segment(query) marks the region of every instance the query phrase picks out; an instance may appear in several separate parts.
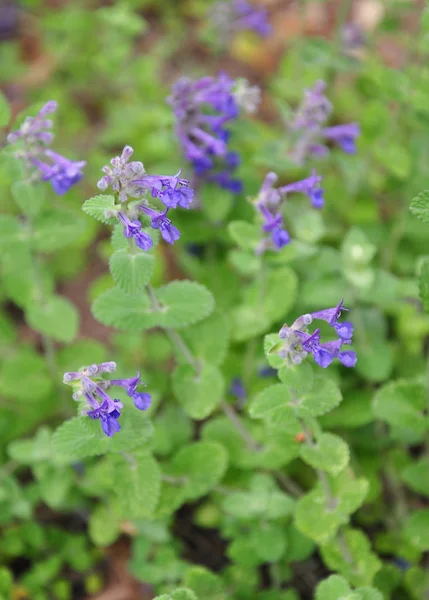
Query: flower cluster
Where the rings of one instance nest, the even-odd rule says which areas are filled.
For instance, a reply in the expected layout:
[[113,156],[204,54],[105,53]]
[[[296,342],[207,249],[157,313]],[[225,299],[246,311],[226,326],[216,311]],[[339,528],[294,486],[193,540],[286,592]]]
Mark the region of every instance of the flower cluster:
[[262,231],[270,236],[265,236],[262,241],[257,250],[259,254],[270,248],[278,251],[290,241],[290,235],[284,227],[283,218],[281,212],[281,202],[286,198],[288,193],[304,193],[310,200],[313,207],[319,209],[324,206],[323,189],[319,186],[322,179],[314,170],[308,178],[277,188],[273,187],[279,177],[273,172],[269,172],[266,176],[255,202],[255,206],[257,210],[262,217]]
[[212,7],[209,17],[210,22],[214,27],[219,37],[223,44],[227,44],[236,32],[247,30],[252,31],[261,37],[268,37],[272,32],[272,27],[268,19],[268,13],[266,9],[261,7],[256,7],[246,0],[227,0],[218,2]]
[[289,124],[290,133],[296,138],[290,157],[298,164],[303,164],[307,156],[325,156],[329,150],[323,142],[325,140],[333,142],[340,146],[344,152],[351,154],[356,153],[356,139],[360,133],[360,129],[358,123],[352,123],[329,127],[325,127],[326,122],[332,111],[332,106],[324,93],[327,85],[322,81],[317,81],[314,87],[305,91],[303,102],[296,112],[293,119]]
[[185,77],[180,79],[173,87],[172,94],[167,100],[173,108],[176,119],[176,132],[186,158],[192,164],[196,177],[211,181],[237,194],[242,191],[242,182],[233,178],[233,173],[240,162],[240,157],[228,147],[230,132],[225,127],[226,123],[237,118],[241,108],[247,112],[254,112],[259,102],[260,96],[259,88],[249,86],[245,80],[234,81],[223,73],[216,77],[204,77],[195,81]]
[[116,369],[116,362],[107,362],[99,364],[94,364],[87,367],[82,367],[78,372],[66,372],[63,379],[64,383],[73,387],[73,399],[79,401],[83,399],[86,403],[86,407],[82,411],[82,415],[86,415],[93,419],[100,420],[103,432],[109,437],[120,431],[119,419],[123,405],[118,399],[112,399],[106,392],[110,387],[117,386],[122,387],[133,400],[135,406],[140,410],[147,410],[151,404],[151,394],[137,391],[138,384],[142,384],[139,373],[134,378],[107,380],[102,377],[104,373],[113,373]]
[[22,149],[16,152],[16,157],[24,160],[28,168],[36,168],[32,175],[34,178],[50,182],[55,192],[59,195],[65,194],[71,187],[82,179],[83,175],[82,170],[86,163],[85,161],[71,161],[48,148],[52,144],[54,136],[51,131],[53,123],[47,116],[57,111],[58,105],[55,101],[48,101],[34,117],[26,117],[19,129],[9,134],[7,138],[8,142],[12,144],[21,143]]
[[[116,157],[111,160],[111,166],[107,165],[101,170],[106,174],[98,181],[97,187],[104,192],[109,186],[114,191],[117,199],[121,204],[117,210],[109,210],[106,217],[116,217],[124,227],[124,233],[125,237],[134,239],[138,247],[145,251],[149,250],[153,245],[152,237],[143,230],[143,226],[138,217],[143,214],[150,218],[150,227],[159,230],[163,238],[167,243],[172,244],[180,237],[180,231],[173,225],[167,215],[170,209],[180,207],[185,209],[189,208],[194,196],[194,190],[188,187],[190,182],[180,177],[180,170],[175,176],[150,175],[146,173],[143,163],[139,161],[129,161],[133,153],[133,149],[129,146],[125,146],[120,157]],[[158,198],[164,206],[164,210],[158,211],[148,206],[146,196],[150,192],[152,198]],[[130,198],[139,200],[138,202],[128,203]]]
[[[316,363],[323,368],[328,367],[336,357],[345,367],[354,367],[357,361],[355,352],[348,350],[342,350],[342,346],[352,344],[353,325],[350,321],[338,322],[342,312],[348,310],[343,305],[343,300],[336,307],[300,316],[290,327],[285,324],[280,330],[279,335],[282,348],[278,354],[290,364],[300,364],[310,352],[312,354]],[[316,329],[312,334],[307,331],[313,320],[321,320],[327,322],[334,330],[337,336],[336,340],[320,343],[320,328]]]

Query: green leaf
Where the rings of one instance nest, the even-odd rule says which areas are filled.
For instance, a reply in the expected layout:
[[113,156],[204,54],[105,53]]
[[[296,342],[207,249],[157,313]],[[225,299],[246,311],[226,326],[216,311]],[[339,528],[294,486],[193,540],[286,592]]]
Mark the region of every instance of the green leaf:
[[184,580],[184,584],[193,590],[201,599],[208,600],[225,600],[225,591],[223,582],[221,578],[204,567],[198,566],[191,566],[186,573]]
[[296,403],[299,409],[304,415],[307,414],[317,417],[328,413],[340,404],[342,400],[342,395],[340,390],[338,387],[332,380],[322,376],[316,376],[311,390],[308,392],[302,395]]
[[184,588],[179,588],[175,590],[175,591],[155,597],[154,600],[198,600],[197,596],[196,596],[192,590]]
[[106,211],[114,211],[114,213],[121,209],[121,205],[116,205],[114,196],[110,195],[97,195],[87,200],[86,200],[82,206],[83,211],[94,218],[103,223],[111,225],[116,225],[118,221],[116,217],[106,217]]
[[114,542],[120,534],[120,522],[112,509],[108,506],[100,504],[92,511],[89,518],[88,529],[89,536],[96,546],[103,547],[108,546]]
[[422,264],[419,276],[419,293],[425,312],[429,312],[429,260],[424,260]]
[[27,322],[31,328],[57,341],[64,342],[71,342],[77,335],[79,324],[79,314],[73,304],[67,299],[61,296],[53,296],[43,303],[35,304],[30,305],[25,313]]
[[259,527],[254,527],[251,532],[251,539],[259,557],[264,562],[275,562],[280,560],[286,551],[286,540],[284,530],[275,523],[264,523]]
[[350,229],[344,238],[341,249],[342,260],[347,268],[353,268],[368,265],[372,260],[377,250],[376,246],[370,242],[365,233],[361,229],[353,227],[355,228]]
[[11,459],[23,464],[32,464],[49,460],[51,457],[51,433],[49,428],[45,427],[41,427],[33,438],[28,440],[24,439],[20,440],[15,440],[10,443],[7,448],[8,453]]
[[429,509],[422,509],[416,511],[408,517],[405,523],[403,532],[406,539],[408,539],[419,551],[425,552],[429,550]]
[[92,420],[88,417],[75,417],[62,424],[52,436],[54,460],[60,464],[67,463],[72,463],[86,457],[99,455],[109,452],[125,452],[145,445],[152,436],[153,428],[145,413],[134,409],[130,406],[120,416],[121,431],[110,438],[105,435],[98,420]]
[[[337,537],[321,548],[322,557],[324,561],[330,569],[336,571],[345,576],[350,583],[356,586],[365,586],[371,584],[375,575],[380,568],[382,564],[377,555],[372,552],[370,542],[364,533],[359,530],[350,529],[343,532],[343,544]],[[346,554],[343,546],[347,547],[347,554]]]
[[83,218],[75,212],[64,208],[55,208],[40,214],[34,219],[31,239],[34,249],[41,252],[53,252],[71,244],[83,234],[85,229],[85,223]]
[[219,404],[222,398],[224,391],[224,381],[221,372],[215,367],[208,364],[203,364],[197,374],[191,365],[186,364],[177,366],[173,373],[172,380],[173,389],[174,393],[186,412],[194,419],[203,419],[210,415]]
[[249,492],[234,492],[225,497],[223,503],[223,507],[226,512],[238,519],[247,520],[258,519],[269,520],[273,520],[290,515],[292,512],[295,504],[293,499],[278,489],[271,476],[264,474],[258,474],[253,476]]
[[0,371],[0,393],[8,398],[15,398],[27,402],[36,403],[45,399],[47,395],[51,392],[53,384],[49,375],[45,361],[42,356],[36,353],[31,349],[23,347],[17,352],[4,358],[1,364]]
[[332,575],[317,585],[316,591],[315,600],[344,600],[351,591],[350,587],[346,579],[338,575]]
[[417,218],[425,223],[429,223],[429,190],[425,190],[420,193],[412,200],[410,208],[411,211]]
[[279,338],[278,333],[274,333],[265,335],[264,340],[264,352],[268,362],[270,366],[276,369],[280,369],[285,364],[285,360],[278,355],[278,353],[282,346],[282,342]]
[[249,408],[249,413],[252,418],[260,418],[265,419],[273,415],[271,414],[281,408],[288,407],[291,397],[291,395],[288,387],[283,384],[279,383],[269,386],[256,395]]
[[224,315],[217,314],[213,314],[202,322],[188,328],[182,334],[185,341],[190,347],[196,357],[216,366],[220,365],[223,361],[227,353],[229,338],[229,323]]
[[121,329],[139,331],[157,326],[167,328],[181,328],[195,323],[201,320],[212,312],[214,305],[213,296],[205,287],[195,282],[187,281],[174,281],[155,290],[156,299],[160,308],[152,308],[149,298],[145,294],[138,297],[127,296],[120,288],[113,288],[101,294],[92,305],[92,310],[95,318],[105,325],[113,326]]
[[16,181],[11,187],[11,192],[14,199],[21,212],[32,217],[34,217],[38,215],[44,203],[44,199],[45,187],[41,185],[35,185],[34,182],[22,181]]
[[278,376],[280,380],[298,395],[308,392],[312,389],[313,385],[314,377],[312,366],[309,362],[304,362],[299,365],[285,365],[280,368],[278,372]]
[[263,277],[250,286],[246,291],[244,301],[246,305],[252,306],[256,307],[259,313],[259,320],[261,317],[261,313],[265,315],[270,324],[280,319],[285,319],[288,313],[296,301],[298,282],[297,277],[294,271],[288,267],[281,267],[283,268],[272,269]]
[[130,253],[127,249],[121,249],[114,252],[111,256],[109,262],[110,271],[116,284],[127,294],[135,296],[144,291],[145,287],[150,280],[152,276],[155,264],[155,257],[147,253],[143,252]]
[[215,442],[197,442],[181,448],[168,466],[168,474],[178,479],[183,481],[183,492],[185,497],[189,500],[194,500],[206,494],[222,479],[227,467],[227,454],[223,446]]
[[9,122],[11,117],[11,113],[9,105],[5,97],[1,92],[0,94],[0,127],[5,127],[7,126]]
[[148,518],[152,516],[159,500],[161,485],[161,473],[160,468],[157,462],[150,454],[138,453],[126,454],[125,452],[124,456],[114,456],[115,485],[114,490],[117,495],[117,501],[120,514],[125,518]]
[[385,422],[394,427],[412,432],[421,438],[427,430],[428,426],[428,418],[422,413],[426,408],[426,391],[425,386],[421,383],[416,381],[402,380],[403,381],[390,382],[379,389],[374,396],[373,409],[375,417]]
[[245,250],[254,250],[260,242],[262,233],[260,226],[243,221],[231,221],[228,226],[228,231],[231,237],[237,244],[241,248]]
[[257,306],[253,306],[244,304],[238,306],[231,311],[231,338],[237,342],[243,342],[263,333],[270,325],[270,319]]
[[429,480],[428,476],[429,470],[429,457],[424,457],[407,466],[401,473],[401,479],[407,484],[409,488],[418,493],[429,497]]
[[301,458],[306,462],[316,469],[321,469],[333,474],[337,474],[345,468],[349,461],[349,447],[340,437],[330,433],[322,433],[318,439],[316,444],[312,446],[306,444],[301,447]]
[[27,241],[27,237],[25,231],[21,226],[17,218],[10,215],[0,215],[0,250],[3,252],[13,252],[14,247],[17,245],[21,245]]

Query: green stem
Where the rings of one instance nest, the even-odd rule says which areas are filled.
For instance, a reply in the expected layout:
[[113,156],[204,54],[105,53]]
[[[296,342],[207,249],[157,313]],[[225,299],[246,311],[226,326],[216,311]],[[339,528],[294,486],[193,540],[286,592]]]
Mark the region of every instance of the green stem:
[[[184,357],[186,361],[193,367],[197,374],[199,374],[201,369],[200,363],[193,355],[181,336],[173,329],[167,328],[163,328],[166,334],[172,342],[175,347],[179,350]],[[159,303],[154,290],[149,283],[146,287],[151,303],[152,308],[155,310],[160,311],[162,307]]]
[[246,443],[249,449],[253,451],[261,451],[261,446],[255,441],[242,423],[239,417],[235,411],[232,406],[222,401],[221,406],[222,410],[227,417],[234,426],[236,430],[242,438]]

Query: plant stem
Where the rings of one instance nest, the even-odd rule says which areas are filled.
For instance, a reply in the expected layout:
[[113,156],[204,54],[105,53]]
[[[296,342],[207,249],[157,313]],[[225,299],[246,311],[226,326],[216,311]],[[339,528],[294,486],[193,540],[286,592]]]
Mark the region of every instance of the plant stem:
[[230,405],[225,402],[222,402],[221,405],[222,410],[227,417],[234,426],[237,431],[245,442],[250,450],[257,451],[261,450],[261,446],[255,441],[242,423],[239,417],[235,411]]
[[[179,349],[182,354],[187,362],[194,368],[197,374],[199,374],[201,368],[199,362],[193,355],[181,336],[173,329],[167,328],[163,328],[166,334],[172,342],[175,347]],[[150,284],[146,286],[149,297],[151,301],[152,308],[155,310],[160,311],[162,307],[159,303],[154,290]]]

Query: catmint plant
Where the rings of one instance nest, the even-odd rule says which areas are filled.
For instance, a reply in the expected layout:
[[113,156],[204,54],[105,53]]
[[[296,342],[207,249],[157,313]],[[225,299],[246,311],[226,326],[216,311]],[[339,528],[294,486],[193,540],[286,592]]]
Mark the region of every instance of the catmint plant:
[[249,86],[246,80],[235,81],[225,74],[214,77],[206,77],[196,80],[184,77],[178,80],[172,88],[172,93],[168,100],[173,109],[176,121],[176,134],[186,159],[192,164],[196,181],[210,181],[234,193],[241,193],[243,183],[232,175],[240,163],[240,156],[229,148],[230,132],[227,126],[228,122],[237,119],[242,108],[245,112],[254,113],[260,101],[260,95],[258,86]]
[[136,408],[140,410],[147,410],[151,404],[151,395],[145,392],[137,392],[137,386],[142,384],[139,373],[134,378],[107,380],[102,377],[104,373],[113,373],[116,369],[116,363],[110,361],[104,363],[91,365],[87,367],[82,367],[78,372],[66,372],[62,381],[66,384],[72,386],[73,392],[73,400],[78,401],[83,400],[86,405],[81,414],[89,416],[92,420],[99,420],[106,436],[111,437],[121,429],[119,418],[124,405],[117,399],[112,399],[106,391],[115,386],[123,388],[132,399]]
[[329,127],[325,126],[333,110],[333,106],[325,95],[326,85],[324,81],[318,80],[313,87],[305,91],[303,101],[296,111],[293,117],[288,123],[288,130],[294,141],[290,154],[291,159],[301,165],[309,158],[326,156],[329,150],[325,142],[332,142],[338,145],[345,153],[352,154],[356,152],[355,140],[360,135],[360,129],[358,123],[352,123]]
[[23,160],[29,173],[30,180],[34,181],[41,180],[50,182],[56,194],[63,195],[75,184],[81,180],[83,176],[82,170],[87,161],[71,161],[55,152],[49,148],[55,138],[51,130],[54,122],[47,116],[57,111],[58,105],[55,101],[48,101],[34,117],[26,117],[19,129],[9,134],[7,138],[8,142],[20,148],[14,153],[17,158]]
[[269,16],[268,11],[264,8],[251,3],[247,0],[222,0],[215,3],[211,9],[208,16],[209,22],[224,45],[228,44],[236,33],[242,31],[251,31],[263,38],[272,34],[272,27],[269,21]]

